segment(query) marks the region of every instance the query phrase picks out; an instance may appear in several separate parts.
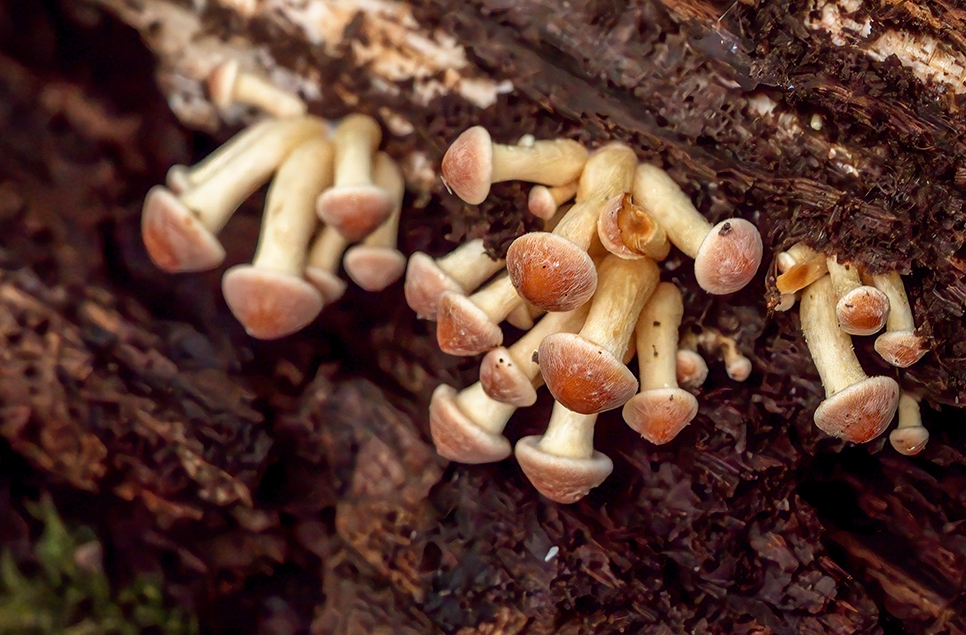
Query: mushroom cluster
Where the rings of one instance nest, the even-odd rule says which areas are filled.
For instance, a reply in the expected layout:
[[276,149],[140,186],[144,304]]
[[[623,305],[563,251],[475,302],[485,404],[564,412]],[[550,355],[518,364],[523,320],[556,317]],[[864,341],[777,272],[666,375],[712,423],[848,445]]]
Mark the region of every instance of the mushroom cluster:
[[[697,347],[724,354],[732,378],[746,379],[751,365],[730,339],[713,332],[701,333],[691,344],[680,341],[678,333],[684,310],[681,292],[671,283],[660,281],[660,263],[674,246],[694,260],[696,282],[711,294],[728,294],[744,287],[756,274],[762,257],[762,239],[753,224],[736,217],[711,226],[671,177],[656,166],[639,162],[635,151],[621,143],[609,143],[590,152],[576,141],[526,139],[514,145],[496,144],[482,126],[466,130],[449,148],[442,162],[443,182],[468,204],[483,202],[492,183],[511,179],[535,183],[528,200],[529,211],[546,222],[545,230],[524,234],[510,245],[505,261],[489,258],[480,241],[470,241],[437,260],[419,252],[410,257],[404,289],[408,304],[421,317],[435,321],[439,347],[446,353],[466,356],[484,354],[477,383],[462,390],[444,384],[436,388],[430,404],[430,429],[439,454],[465,464],[499,461],[511,455],[511,446],[502,432],[517,408],[534,405],[540,385],[546,385],[555,401],[545,434],[521,438],[512,451],[525,475],[544,496],[557,502],[574,503],[603,481],[613,469],[612,461],[593,447],[594,428],[599,413],[623,407],[624,421],[653,444],[670,442],[696,415],[699,403],[690,391],[702,384],[708,368]],[[503,321],[526,331],[514,344],[504,347]],[[637,356],[638,377],[626,365]]]
[[801,328],[826,392],[826,397],[814,413],[815,424],[828,434],[857,443],[867,442],[881,436],[899,409],[899,427],[890,434],[890,441],[898,452],[909,455],[919,453],[927,443],[928,435],[919,418],[919,398],[911,393],[902,393],[895,379],[883,376],[867,377],[853,349],[851,336],[868,336],[881,332],[875,340],[874,349],[890,366],[905,368],[917,362],[928,351],[925,339],[917,334],[913,313],[901,278],[897,270],[882,274],[869,275],[858,266],[818,252],[803,243],[799,243],[778,254],[776,287],[781,295],[776,310],[789,310],[800,297]]
[[314,320],[324,306],[341,298],[346,284],[336,275],[341,262],[352,280],[368,291],[379,291],[402,277],[406,261],[395,243],[405,187],[401,170],[387,154],[377,151],[383,137],[379,124],[370,116],[353,114],[333,125],[307,113],[303,101],[250,74],[240,72],[235,61],[218,65],[209,75],[209,91],[213,102],[223,111],[236,102],[257,106],[273,117],[246,128],[196,166],[175,166],[169,171],[166,186],[154,186],[146,196],[142,216],[142,236],[149,255],[156,265],[168,272],[195,272],[217,268],[227,255],[216,236],[247,197],[270,181],[256,254],[251,263],[228,268],[222,279],[222,290],[228,306],[252,337],[274,340],[299,330]]

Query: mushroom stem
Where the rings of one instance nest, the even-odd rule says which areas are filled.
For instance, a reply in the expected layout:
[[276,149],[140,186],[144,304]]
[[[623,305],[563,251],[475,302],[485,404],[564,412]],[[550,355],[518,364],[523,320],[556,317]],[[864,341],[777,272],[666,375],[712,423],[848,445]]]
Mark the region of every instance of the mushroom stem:
[[699,344],[707,353],[720,355],[725,364],[726,372],[731,379],[741,382],[745,381],[750,375],[752,368],[751,360],[743,355],[734,338],[725,335],[716,329],[707,328],[696,338]]
[[911,307],[901,277],[896,270],[885,274],[873,275],[873,284],[888,297],[891,309],[886,322],[886,331],[875,340],[874,348],[885,360],[894,366],[904,368],[916,363],[927,351],[925,340],[914,332],[916,327]]
[[349,243],[338,231],[331,227],[323,227],[315,236],[308,251],[305,269],[305,276],[319,291],[322,295],[326,304],[331,304],[341,298],[345,291],[346,285],[337,275],[342,256]]
[[916,326],[907,294],[901,277],[897,271],[892,271],[885,274],[879,274],[873,275],[873,282],[876,288],[880,290],[888,296],[891,307],[886,323],[886,331],[914,331]]
[[863,285],[858,267],[850,263],[841,264],[835,257],[828,257],[827,267],[834,295],[837,299],[836,313],[839,326],[847,333],[854,335],[870,335],[880,330],[885,323],[890,312],[890,302],[887,295],[874,287]]
[[920,397],[912,392],[904,391],[900,394],[898,410],[898,427],[890,433],[890,442],[896,451],[904,455],[910,456],[919,454],[928,442],[929,436],[928,430],[922,424],[920,405]]
[[546,430],[539,443],[540,449],[547,453],[555,456],[576,459],[589,459],[594,452],[593,443],[594,430],[598,414],[582,414],[568,410],[557,402],[554,407]]
[[272,129],[273,120],[262,120],[250,126],[236,134],[204,159],[193,166],[175,165],[169,169],[166,180],[167,187],[178,194],[196,186],[212,177],[216,173],[232,163],[243,154],[264,135]]
[[517,408],[516,406],[499,402],[487,396],[480,383],[476,382],[467,388],[459,392],[456,399],[456,403],[464,413],[469,413],[476,424],[483,430],[492,434],[501,434],[510,418]]
[[251,73],[239,70],[239,63],[235,60],[227,60],[216,67],[209,75],[207,83],[212,100],[220,110],[225,110],[236,102],[257,107],[275,117],[280,118],[304,115],[308,109],[305,102],[293,94],[279,89],[265,79]]
[[618,358],[623,357],[642,308],[655,289],[659,281],[659,273],[655,262],[650,259],[628,261],[615,257],[606,257],[599,268],[601,283],[593,298],[586,322],[579,333],[583,338],[603,348]]

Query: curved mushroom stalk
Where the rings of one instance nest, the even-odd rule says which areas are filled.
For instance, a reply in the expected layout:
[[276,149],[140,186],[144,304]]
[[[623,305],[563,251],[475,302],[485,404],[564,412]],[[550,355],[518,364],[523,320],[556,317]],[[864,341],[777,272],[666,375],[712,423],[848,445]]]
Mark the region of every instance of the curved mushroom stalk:
[[208,90],[212,101],[219,110],[226,110],[236,103],[254,106],[277,118],[295,117],[305,115],[307,107],[304,101],[295,95],[279,89],[267,80],[248,72],[241,71],[238,62],[233,59],[219,64],[210,73],[207,79]]
[[915,333],[916,327],[910,304],[901,278],[897,270],[886,274],[872,276],[875,287],[888,296],[891,308],[886,324],[886,331],[876,339],[874,347],[881,357],[893,366],[904,368],[912,365],[921,359],[928,350],[924,339]]
[[507,145],[494,143],[488,131],[481,126],[474,126],[461,134],[448,149],[443,158],[441,167],[444,183],[465,202],[476,205],[485,200],[493,183],[511,180],[518,180],[553,186],[563,185],[577,179],[587,159],[587,150],[578,142],[564,139],[550,140],[536,140],[528,144]]
[[694,260],[694,269],[697,282],[707,292],[718,295],[732,293],[744,287],[752,280],[760,265],[763,247],[761,237],[754,225],[740,218],[725,220],[713,226],[700,214],[691,201],[663,169],[647,164],[640,164],[635,172],[633,194],[635,202],[644,207],[665,231],[670,242]]
[[239,152],[233,159],[211,175],[208,179],[176,196],[164,186],[154,186],[145,198],[141,221],[142,237],[150,258],[161,268],[169,272],[203,271],[217,267],[224,259],[225,253],[216,236],[240,204],[266,182],[277,168],[294,149],[306,140],[325,136],[328,128],[326,123],[313,117],[272,121],[266,133]]
[[870,335],[879,331],[885,324],[890,311],[890,301],[887,295],[874,287],[862,284],[858,267],[849,263],[841,264],[835,257],[828,257],[827,267],[834,294],[837,299],[836,314],[840,328],[852,335]]
[[515,447],[515,456],[526,477],[543,496],[555,502],[567,504],[576,502],[588,494],[591,489],[600,485],[614,469],[611,459],[593,448],[593,435],[597,414],[580,414],[569,410],[558,402],[554,406],[545,434],[541,436],[528,436],[519,440]]
[[225,272],[222,281],[223,294],[229,307],[251,336],[261,339],[276,339],[300,330],[314,319],[323,308],[323,298],[319,291],[303,279],[308,245],[317,222],[314,210],[314,202],[319,193],[331,184],[333,148],[327,139],[317,138],[304,143],[294,150],[281,166],[269,190],[257,250],[251,265],[238,265]]
[[502,259],[493,259],[486,251],[483,239],[475,239],[462,244],[445,256],[435,259],[421,252],[414,253],[409,259],[404,286],[404,291],[407,303],[417,314],[420,318],[436,320],[439,300],[444,292],[449,291],[462,294],[471,293],[487,280],[503,268],[505,263]]
[[438,454],[448,459],[462,463],[475,464],[501,461],[512,453],[510,444],[502,434],[505,427],[517,407],[493,400],[485,394],[480,384],[476,383],[458,393],[450,386],[443,384],[437,387],[432,396],[430,406],[430,422],[431,434]]
[[800,317],[805,338],[826,392],[826,399],[819,405],[814,415],[815,424],[827,434],[857,443],[869,442],[884,432],[896,412],[899,398],[899,387],[895,380],[884,376],[867,377],[853,351],[850,336],[838,327],[835,309],[836,300],[829,277],[825,276],[805,289],[801,300]]
[[896,451],[904,455],[911,456],[918,454],[925,448],[929,438],[929,432],[922,424],[920,405],[920,397],[913,393],[903,390],[899,398],[898,413],[898,427],[892,431],[889,436],[890,443]]

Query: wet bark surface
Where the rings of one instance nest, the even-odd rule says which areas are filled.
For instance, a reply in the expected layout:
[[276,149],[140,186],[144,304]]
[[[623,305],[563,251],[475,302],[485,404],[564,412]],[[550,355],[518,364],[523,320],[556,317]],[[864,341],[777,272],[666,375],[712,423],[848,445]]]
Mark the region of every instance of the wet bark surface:
[[[405,109],[417,133],[387,141],[386,150],[397,157],[418,146],[436,162],[458,131],[481,122],[501,141],[562,134],[592,143],[618,138],[667,168],[711,220],[741,214],[760,225],[769,254],[800,239],[881,270],[899,268],[933,352],[898,378],[903,386],[924,389],[929,446],[913,460],[896,454],[884,439],[854,449],[820,434],[810,419],[823,394],[793,313],[770,313],[766,296],[767,266],[747,290],[726,299],[700,294],[684,259],[664,276],[685,289],[686,327],[711,327],[734,334],[756,368],[747,383],[731,382],[717,363],[700,395],[700,415],[674,443],[659,448],[642,441],[613,412],[600,418],[596,446],[616,463],[612,477],[579,504],[560,507],[538,497],[513,461],[476,468],[446,463],[431,448],[425,412],[430,391],[441,380],[461,387],[474,379],[475,363],[439,354],[431,326],[414,319],[397,286],[375,296],[353,288],[310,328],[281,342],[261,343],[246,337],[220,298],[220,273],[169,276],[152,267],[139,241],[140,200],[170,164],[200,158],[231,132],[212,139],[181,129],[152,80],[153,59],[130,29],[109,15],[48,3],[0,3],[0,437],[0,541],[20,551],[29,533],[23,502],[51,490],[66,516],[95,526],[106,545],[111,578],[121,582],[139,571],[162,571],[171,599],[197,612],[207,633],[425,633],[875,633],[964,632],[964,437],[957,399],[965,396],[963,144],[962,96],[919,81],[893,58],[879,63],[802,25],[798,3],[722,6],[694,3],[448,3],[426,0],[413,5],[425,29],[444,28],[464,42],[481,70],[518,88],[483,112],[448,94],[425,108],[376,93],[363,70],[322,58],[257,21],[245,25],[214,7],[205,16],[212,31],[244,32],[293,65],[315,58],[329,83],[320,114]],[[467,236],[485,235],[496,252],[533,223],[521,214],[525,187],[499,185],[484,206],[467,208],[437,184],[428,202],[407,198],[401,248],[442,253]],[[958,51],[959,8],[933,2],[914,10],[881,2],[861,8],[887,23],[931,35]],[[230,265],[250,259],[258,233],[260,194],[245,206],[222,234]],[[544,395],[536,407],[516,414],[507,431],[510,441],[543,431],[551,404]],[[783,123],[751,111],[747,99],[764,93],[789,115]],[[856,348],[868,371],[890,373],[863,339]],[[829,156],[847,150],[854,174]]]

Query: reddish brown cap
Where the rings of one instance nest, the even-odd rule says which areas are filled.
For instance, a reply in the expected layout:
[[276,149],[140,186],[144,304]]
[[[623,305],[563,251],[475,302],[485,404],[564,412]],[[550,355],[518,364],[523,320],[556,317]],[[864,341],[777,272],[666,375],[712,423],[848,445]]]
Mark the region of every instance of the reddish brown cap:
[[865,443],[881,435],[887,428],[897,410],[899,395],[899,387],[896,381],[888,377],[876,376],[859,382],[827,398],[819,405],[814,414],[815,425],[831,436],[837,437],[856,443]]
[[453,355],[468,356],[480,354],[502,344],[503,334],[499,325],[493,323],[489,316],[465,295],[447,291],[439,299],[437,318],[437,338],[440,349],[444,352]]
[[543,339],[538,350],[538,359],[544,381],[554,398],[567,408],[581,414],[593,414],[619,407],[628,401],[638,390],[638,381],[624,363],[609,352],[575,334],[565,333],[555,333]]
[[761,261],[763,249],[761,235],[752,223],[740,218],[733,218],[715,225],[703,241],[695,258],[694,269],[697,282],[707,292],[718,295],[732,293],[746,286],[756,274]]
[[921,452],[927,444],[929,437],[929,432],[924,426],[917,426],[915,427],[897,428],[890,433],[889,438],[891,444],[896,451],[904,455],[910,456],[915,455]]
[[210,270],[218,266],[225,259],[225,251],[215,236],[200,222],[195,214],[187,208],[166,187],[158,185],[151,188],[145,198],[141,219],[142,237],[149,256],[158,267],[172,273]]
[[668,387],[645,391],[637,394],[624,404],[622,415],[627,425],[638,432],[647,440],[656,444],[667,443],[676,437],[684,427],[690,423],[698,412],[698,402],[694,396],[682,389]]
[[529,377],[514,362],[509,350],[505,346],[492,349],[485,355],[481,363],[479,378],[485,392],[491,398],[504,403],[515,405],[519,407],[527,407],[532,405],[536,402],[537,394]]
[[679,349],[676,354],[676,380],[681,387],[691,390],[695,389],[703,385],[708,375],[709,371],[707,364],[702,356],[694,350],[686,349]]
[[433,258],[421,252],[416,252],[409,258],[404,286],[404,292],[407,303],[416,313],[420,318],[435,320],[437,316],[439,300],[443,293],[449,291],[457,293],[465,293],[464,289],[438,266]]
[[347,274],[355,283],[366,291],[379,292],[399,280],[406,269],[406,258],[399,250],[382,247],[375,247],[367,245],[355,245],[347,250],[343,258],[343,264]]
[[234,89],[236,80],[239,70],[239,65],[236,60],[232,59],[220,64],[209,73],[207,80],[207,86],[210,97],[215,106],[221,110],[226,110],[231,106],[234,100]]
[[323,296],[310,284],[304,280],[289,274],[262,270],[250,265],[238,265],[227,270],[222,279],[222,291],[229,308],[251,336],[260,339],[276,339],[298,331],[314,320],[323,307]]
[[491,137],[487,130],[481,126],[474,126],[461,134],[448,149],[442,160],[441,171],[446,184],[465,202],[475,205],[484,201],[490,191],[493,166],[493,150]]
[[555,215],[559,207],[551,191],[547,186],[540,185],[536,185],[531,188],[528,197],[528,211],[533,215],[544,220],[548,220]]
[[883,359],[893,366],[904,368],[911,366],[924,356],[927,351],[924,340],[912,331],[888,331],[878,336],[873,346]]
[[592,258],[582,249],[571,241],[548,232],[533,232],[519,237],[510,245],[506,259],[507,270],[512,283],[520,295],[535,306],[546,311],[561,312],[569,311],[580,307],[592,297],[597,285],[597,271]]
[[520,439],[514,449],[516,459],[527,478],[542,495],[555,502],[568,504],[576,502],[588,494],[590,490],[600,485],[613,471],[613,464],[610,458],[596,450],[589,459],[578,459],[555,456],[542,451],[539,446],[541,436],[528,436]]
[[625,193],[616,195],[607,200],[600,212],[597,223],[598,237],[607,251],[625,259],[638,259],[649,257],[655,260],[662,260],[667,257],[670,251],[670,245],[665,233],[644,208],[635,204],[630,194]]
[[431,434],[438,454],[448,459],[462,463],[475,464],[501,461],[511,455],[511,448],[509,442],[504,436],[490,433],[481,428],[462,412],[456,400],[457,394],[454,388],[441,383],[435,390],[432,396],[429,410]]
[[868,286],[860,286],[847,293],[837,302],[836,309],[837,320],[841,329],[849,334],[862,336],[874,334],[884,327],[890,310],[890,302],[887,295],[874,287]]
[[395,205],[386,190],[374,185],[356,185],[328,189],[319,196],[316,207],[317,214],[324,223],[331,226],[350,242],[356,242],[364,238],[387,219]]
[[330,272],[318,267],[309,266],[305,270],[304,275],[308,282],[319,291],[322,297],[325,305],[334,303],[342,297],[346,289],[346,283],[337,276]]

